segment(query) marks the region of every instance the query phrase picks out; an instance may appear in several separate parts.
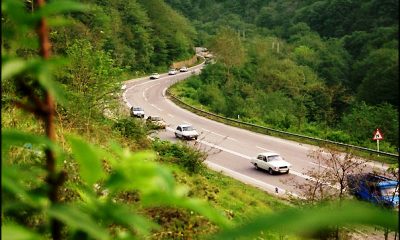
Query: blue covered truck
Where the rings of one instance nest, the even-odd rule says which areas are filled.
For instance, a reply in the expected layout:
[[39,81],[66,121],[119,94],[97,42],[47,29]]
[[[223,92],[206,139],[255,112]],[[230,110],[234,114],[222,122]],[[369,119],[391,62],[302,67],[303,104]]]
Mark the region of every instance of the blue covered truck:
[[390,207],[399,207],[399,181],[395,180],[382,176],[370,173],[364,174],[347,175],[348,186],[351,194],[352,194],[358,198],[366,201],[385,206]]

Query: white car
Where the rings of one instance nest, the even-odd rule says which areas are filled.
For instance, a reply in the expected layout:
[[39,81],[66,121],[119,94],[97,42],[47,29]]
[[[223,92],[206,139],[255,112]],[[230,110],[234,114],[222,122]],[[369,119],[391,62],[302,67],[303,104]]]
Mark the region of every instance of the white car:
[[157,116],[148,116],[146,120],[149,123],[153,124],[156,128],[165,129],[167,125],[166,123],[161,117]]
[[150,77],[150,79],[159,79],[160,77],[161,76],[157,73],[153,73]]
[[176,69],[170,69],[168,73],[170,75],[176,75],[177,73]]
[[257,158],[253,158],[252,157],[251,162],[257,169],[260,168],[268,171],[269,174],[280,173],[289,173],[289,171],[292,165],[289,163],[283,160],[283,159],[279,154],[272,152],[264,152],[259,154],[258,154]]
[[188,124],[180,124],[182,125],[178,125],[175,131],[175,136],[178,138],[186,139],[188,140],[193,139],[197,140],[198,136],[199,136],[198,132],[194,129],[194,127]]
[[130,111],[130,115],[133,117],[145,118],[144,117],[145,114],[143,108],[139,107],[131,107]]
[[188,70],[186,66],[182,66],[184,67],[181,67],[179,71],[182,72],[187,72]]

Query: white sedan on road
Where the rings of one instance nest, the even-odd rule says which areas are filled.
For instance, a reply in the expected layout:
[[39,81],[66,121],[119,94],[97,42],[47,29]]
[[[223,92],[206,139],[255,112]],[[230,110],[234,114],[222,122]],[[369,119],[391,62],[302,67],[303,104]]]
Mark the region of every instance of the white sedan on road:
[[177,70],[175,69],[170,69],[168,73],[170,75],[176,75],[177,74]]
[[193,139],[197,140],[198,136],[199,136],[198,132],[194,129],[194,127],[188,124],[180,124],[182,125],[178,125],[175,131],[175,136],[178,138],[186,139],[188,140]]
[[150,77],[150,79],[159,79],[160,77],[161,76],[157,73],[153,73]]
[[179,71],[182,72],[187,72],[188,70],[189,69],[185,66],[181,67]]
[[291,169],[291,164],[283,160],[283,159],[279,154],[272,152],[264,152],[259,154],[258,154],[257,158],[253,158],[252,157],[251,162],[257,169],[260,168],[268,171],[269,174],[280,173],[289,173],[290,167]]

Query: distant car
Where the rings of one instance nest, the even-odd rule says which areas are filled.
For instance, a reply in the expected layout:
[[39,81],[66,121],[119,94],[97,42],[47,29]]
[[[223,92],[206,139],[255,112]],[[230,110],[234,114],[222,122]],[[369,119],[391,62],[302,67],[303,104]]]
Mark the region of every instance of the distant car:
[[181,67],[179,71],[182,72],[187,72],[188,70],[189,69],[185,66]]
[[177,74],[177,70],[175,69],[170,69],[168,73],[170,75],[176,75]]
[[180,138],[188,140],[193,139],[197,140],[198,136],[199,136],[198,132],[194,129],[194,127],[188,124],[180,124],[182,125],[178,125],[175,131],[175,136],[178,138]]
[[291,169],[291,164],[283,160],[283,159],[279,154],[272,152],[265,152],[258,154],[257,158],[253,158],[252,157],[251,162],[257,169],[260,168],[268,171],[269,174],[280,173],[289,173],[290,167]]
[[150,116],[148,117],[147,117],[146,121],[149,123],[153,124],[157,128],[165,129],[167,124],[166,123],[161,117],[157,116]]
[[130,115],[133,117],[145,118],[144,117],[145,114],[143,108],[139,107],[131,107],[130,111]]
[[159,79],[160,77],[161,76],[157,73],[153,73],[150,77],[150,79]]

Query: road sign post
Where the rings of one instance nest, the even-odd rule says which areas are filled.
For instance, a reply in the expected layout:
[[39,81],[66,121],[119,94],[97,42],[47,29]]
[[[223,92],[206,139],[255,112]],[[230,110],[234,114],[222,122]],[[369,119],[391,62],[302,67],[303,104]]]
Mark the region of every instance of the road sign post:
[[374,133],[373,140],[377,141],[377,150],[379,153],[379,141],[384,139],[383,136],[383,135],[380,130],[381,129],[377,128]]

